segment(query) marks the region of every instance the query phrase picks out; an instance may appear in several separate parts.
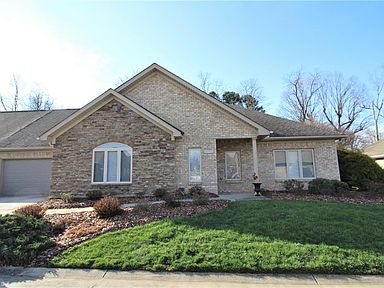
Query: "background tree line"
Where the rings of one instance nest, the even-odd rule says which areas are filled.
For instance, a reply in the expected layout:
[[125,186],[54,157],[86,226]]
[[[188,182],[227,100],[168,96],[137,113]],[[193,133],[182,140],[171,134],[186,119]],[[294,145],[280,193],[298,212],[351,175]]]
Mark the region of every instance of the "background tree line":
[[[285,79],[285,89],[282,94],[279,114],[289,119],[332,130],[350,136],[341,143],[350,148],[360,148],[381,139],[380,126],[381,121],[384,116],[383,110],[384,100],[384,65],[370,75],[370,83],[364,83],[355,77],[346,77],[342,73],[318,72],[308,72],[301,69],[290,74]],[[251,79],[241,83],[238,92],[230,91],[224,91],[221,81],[212,81],[208,73],[199,73],[200,88],[212,96],[226,103],[231,104],[258,111],[265,112],[263,100],[262,88],[256,79]]]
[[[19,76],[13,74],[10,80],[8,89],[4,89],[0,89],[0,111],[8,111],[31,110],[51,110],[54,104],[47,91],[36,84],[26,91],[25,87],[25,83],[21,80]],[[7,92],[3,91],[7,90]]]

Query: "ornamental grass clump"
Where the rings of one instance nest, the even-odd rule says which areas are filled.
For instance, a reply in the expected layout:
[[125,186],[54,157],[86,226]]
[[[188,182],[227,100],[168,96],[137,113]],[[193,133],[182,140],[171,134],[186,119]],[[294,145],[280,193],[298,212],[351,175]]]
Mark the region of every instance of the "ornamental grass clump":
[[93,207],[95,211],[100,218],[109,218],[120,214],[124,211],[120,208],[120,202],[118,198],[109,196],[101,199],[97,201]]

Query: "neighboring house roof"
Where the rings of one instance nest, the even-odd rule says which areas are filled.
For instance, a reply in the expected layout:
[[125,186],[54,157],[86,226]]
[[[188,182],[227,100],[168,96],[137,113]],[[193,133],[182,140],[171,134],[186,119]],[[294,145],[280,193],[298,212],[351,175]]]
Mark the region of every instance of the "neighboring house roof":
[[148,75],[155,71],[157,71],[170,78],[200,96],[204,99],[212,103],[218,107],[233,115],[244,122],[258,129],[258,135],[265,136],[269,135],[269,130],[264,127],[261,123],[256,122],[233,109],[232,109],[220,101],[211,96],[190,83],[181,78],[175,74],[164,68],[156,63],[154,63],[148,67],[127,81],[116,88],[114,90],[118,92],[121,92],[129,87],[133,85]]
[[336,139],[345,137],[345,135],[339,134],[329,129],[319,127],[287,119],[248,109],[233,105],[228,105],[228,106],[254,121],[259,123],[271,131],[271,133],[268,138],[275,139],[281,137],[285,138],[289,137],[294,138],[334,138]]
[[146,119],[170,134],[173,137],[178,137],[182,136],[183,132],[179,129],[164,120],[138,104],[127,97],[119,93],[112,89],[109,89],[98,97],[74,113],[63,121],[59,123],[41,135],[40,139],[44,141],[47,140],[54,144],[56,138],[74,126],[93,113],[112,100],[117,101],[128,107],[142,117]]
[[366,146],[363,150],[365,154],[375,159],[384,158],[384,140],[381,140]]
[[42,141],[38,139],[39,135],[50,129],[67,118],[79,109],[63,109],[61,110],[39,111],[2,112],[0,112],[0,149],[48,147],[47,141]]

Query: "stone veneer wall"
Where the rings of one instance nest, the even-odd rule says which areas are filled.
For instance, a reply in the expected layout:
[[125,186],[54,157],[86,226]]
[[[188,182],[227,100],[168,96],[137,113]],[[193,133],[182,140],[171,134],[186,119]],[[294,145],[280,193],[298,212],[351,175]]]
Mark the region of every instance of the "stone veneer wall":
[[[100,190],[111,195],[133,195],[139,192],[152,193],[155,188],[164,187],[171,189],[176,189],[175,145],[175,141],[172,141],[170,135],[155,125],[121,104],[112,101],[57,138],[53,151],[51,196],[56,197],[63,193],[70,193],[75,196],[84,196],[87,191]],[[93,148],[108,142],[117,142],[129,145],[133,149],[132,170],[132,184],[110,185],[91,184]],[[121,105],[121,112],[115,112],[114,105]]]
[[202,152],[202,181],[201,185],[210,192],[214,193],[218,193],[217,158],[216,139],[225,138],[251,138],[257,136],[257,129],[253,127],[225,111],[221,108],[177,83],[168,77],[158,72],[154,72],[134,86],[120,92],[157,115],[182,130],[184,134],[182,138],[176,140],[177,187],[187,188],[191,186],[189,182],[188,157],[188,152],[189,148],[201,148]]
[[[218,185],[219,193],[252,193],[253,189],[252,179],[253,171],[252,139],[218,139],[216,144],[217,146],[217,163]],[[226,180],[225,163],[225,151],[240,151],[241,176],[241,180]]]
[[314,153],[316,178],[323,178],[340,180],[339,168],[337,154],[337,146],[334,140],[317,140],[313,141],[258,141],[257,145],[258,155],[258,161],[259,175],[262,182],[262,187],[271,190],[283,190],[283,180],[275,180],[274,159],[273,150],[306,149],[313,149]]

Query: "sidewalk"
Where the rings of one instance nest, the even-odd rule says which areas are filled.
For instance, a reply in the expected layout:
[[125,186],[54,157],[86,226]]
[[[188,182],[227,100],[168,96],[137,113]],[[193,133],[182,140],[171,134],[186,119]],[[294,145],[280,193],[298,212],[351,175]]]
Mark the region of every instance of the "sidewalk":
[[221,288],[239,288],[262,287],[270,288],[317,287],[335,288],[354,287],[384,287],[384,276],[324,275],[297,275],[291,274],[287,275],[257,274],[235,274],[213,273],[183,273],[179,272],[171,273],[166,272],[160,273],[137,271],[122,272],[118,271],[98,270],[94,269],[90,270],[42,268],[20,268],[6,267],[0,269],[0,287],[7,287],[11,288],[20,287],[63,287],[67,288],[74,287],[112,287],[116,288],[123,287],[134,287],[141,288],[164,287],[168,288],[181,287],[196,288],[194,287]]

